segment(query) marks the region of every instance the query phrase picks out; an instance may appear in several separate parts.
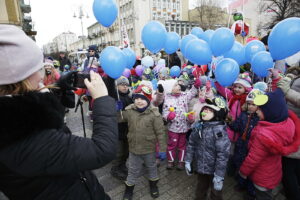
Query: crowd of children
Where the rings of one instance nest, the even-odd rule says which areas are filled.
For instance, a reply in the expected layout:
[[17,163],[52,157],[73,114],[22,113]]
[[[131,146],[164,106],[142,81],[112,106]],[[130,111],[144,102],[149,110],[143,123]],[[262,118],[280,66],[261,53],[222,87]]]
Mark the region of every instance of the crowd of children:
[[[156,199],[159,195],[157,183],[159,179],[157,169],[161,160],[167,159],[167,169],[187,170],[187,175],[198,174],[198,181],[196,189],[196,199],[203,200],[209,196],[212,200],[223,199],[222,192],[225,175],[232,176],[236,179],[235,191],[246,191],[245,199],[273,199],[272,191],[282,180],[286,195],[289,199],[300,199],[300,179],[299,152],[300,138],[299,103],[292,98],[288,99],[288,95],[296,95],[290,87],[296,82],[291,82],[288,77],[292,77],[299,84],[299,75],[288,74],[286,78],[276,70],[271,70],[269,85],[255,78],[251,71],[241,73],[232,86],[226,88],[221,86],[214,78],[214,74],[207,71],[207,66],[182,65],[181,74],[178,78],[170,76],[170,69],[164,66],[147,68],[139,77],[133,68],[129,77],[121,76],[117,81],[108,77],[102,72],[95,54],[95,49],[90,48],[90,53],[83,64],[82,70],[86,72],[92,70],[99,73],[104,77],[109,90],[109,95],[116,99],[116,108],[119,113],[119,141],[117,158],[113,163],[111,175],[125,182],[124,200],[132,200],[134,187],[143,168],[147,168],[151,196]],[[54,83],[60,77],[50,62],[45,62],[45,85]],[[68,66],[64,66],[64,73],[68,71]],[[289,102],[287,106],[285,94]],[[153,78],[159,82],[153,83]]]

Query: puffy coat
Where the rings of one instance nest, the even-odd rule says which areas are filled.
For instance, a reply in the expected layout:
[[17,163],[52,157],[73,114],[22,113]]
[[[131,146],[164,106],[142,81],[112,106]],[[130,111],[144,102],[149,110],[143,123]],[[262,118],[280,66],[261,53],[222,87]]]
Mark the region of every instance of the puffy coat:
[[136,154],[143,154],[154,153],[156,149],[156,142],[159,142],[160,149],[164,152],[166,149],[166,136],[165,129],[162,118],[157,107],[150,105],[145,111],[141,113],[136,110],[136,105],[132,104],[127,107],[123,113],[123,120],[128,123],[129,131],[127,136],[129,145],[129,152]]
[[96,177],[90,170],[99,168],[107,164],[115,157],[117,141],[117,123],[115,107],[115,103],[113,99],[107,96],[96,99],[94,103],[93,118],[94,116],[93,134],[91,139],[76,136],[63,133],[64,115],[64,108],[53,94],[47,93],[28,93],[23,95],[10,97],[0,97],[0,169],[0,189],[9,199],[16,200],[76,200],[91,199],[89,200],[109,199]]
[[224,177],[226,172],[227,162],[229,158],[230,144],[226,130],[226,126],[224,122],[205,122],[203,123],[199,122],[195,124],[191,134],[187,148],[186,154],[185,161],[190,162],[194,161],[196,164],[196,172],[203,174],[216,174],[221,177]]
[[189,112],[188,107],[188,103],[195,97],[197,93],[197,88],[193,87],[187,92],[182,92],[179,96],[175,96],[171,94],[166,94],[165,97],[163,108],[163,117],[167,122],[167,118],[170,111],[168,110],[172,107],[176,108],[175,109],[176,117],[169,123],[168,124],[168,130],[175,133],[186,133],[190,128],[190,124],[188,121],[188,119],[184,114]]
[[282,176],[282,168],[281,161],[282,155],[287,155],[293,152],[297,151],[300,143],[300,127],[299,120],[295,114],[291,112],[288,113],[290,117],[286,120],[282,122],[276,123],[272,123],[265,121],[260,121],[257,126],[253,129],[251,137],[249,143],[249,151],[248,155],[242,165],[240,169],[241,173],[246,176],[249,176],[255,185],[271,189],[275,188],[281,180]]
[[299,118],[300,118],[300,76],[292,81],[291,88],[287,93],[286,96],[286,98],[288,102],[288,108],[296,113]]

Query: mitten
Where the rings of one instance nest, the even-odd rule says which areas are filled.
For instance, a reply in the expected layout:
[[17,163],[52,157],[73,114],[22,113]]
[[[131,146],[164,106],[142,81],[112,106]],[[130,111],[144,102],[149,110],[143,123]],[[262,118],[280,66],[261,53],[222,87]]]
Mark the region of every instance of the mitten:
[[277,83],[278,88],[282,88],[281,89],[285,95],[289,90],[290,88],[291,79],[287,77],[286,77],[282,79]]
[[159,152],[159,156],[160,160],[164,160],[168,157],[167,156],[166,152]]
[[123,109],[123,102],[119,100],[119,101],[116,102],[116,107],[117,111],[119,111]]
[[158,84],[158,88],[157,86],[158,90],[158,92],[161,93],[165,92],[164,91],[164,89],[162,85],[163,84]]
[[194,84],[194,87],[198,89],[199,87],[200,89],[201,83],[201,82],[199,78],[197,79],[196,80]]
[[190,162],[185,162],[185,169],[188,176],[191,176],[192,175],[191,164]]
[[168,113],[167,119],[171,121],[172,120],[176,117],[176,113],[174,112],[169,112],[169,115]]
[[214,175],[213,181],[214,187],[214,189],[218,191],[221,191],[223,187],[223,184],[224,178],[219,176],[215,174]]

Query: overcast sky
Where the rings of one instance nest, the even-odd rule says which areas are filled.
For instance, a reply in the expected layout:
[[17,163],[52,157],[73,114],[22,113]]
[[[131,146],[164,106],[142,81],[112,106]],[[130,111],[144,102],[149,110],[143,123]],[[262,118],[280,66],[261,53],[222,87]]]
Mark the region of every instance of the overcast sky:
[[[84,9],[84,14],[88,14],[89,18],[84,17],[83,21],[84,29],[84,34],[87,35],[87,27],[96,22],[95,18],[92,11],[92,5],[94,0],[25,0],[25,3],[30,3],[32,10],[31,15],[34,23],[34,27],[37,32],[36,40],[38,45],[42,48],[42,45],[52,41],[53,38],[59,34],[66,31],[70,31],[76,33],[77,36],[81,34],[81,26],[80,19],[73,17],[74,11],[78,17],[79,7],[81,4]],[[190,9],[194,4],[194,0],[190,0]]]

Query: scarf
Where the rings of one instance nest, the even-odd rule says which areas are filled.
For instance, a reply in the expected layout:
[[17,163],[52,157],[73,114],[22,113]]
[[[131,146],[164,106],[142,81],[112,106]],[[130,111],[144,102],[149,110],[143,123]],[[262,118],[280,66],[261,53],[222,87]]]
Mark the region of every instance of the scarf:
[[230,99],[229,104],[229,106],[228,104],[230,111],[232,107],[232,106],[235,101],[240,101],[240,107],[242,107],[246,101],[247,94],[237,95],[234,94],[232,98]]

